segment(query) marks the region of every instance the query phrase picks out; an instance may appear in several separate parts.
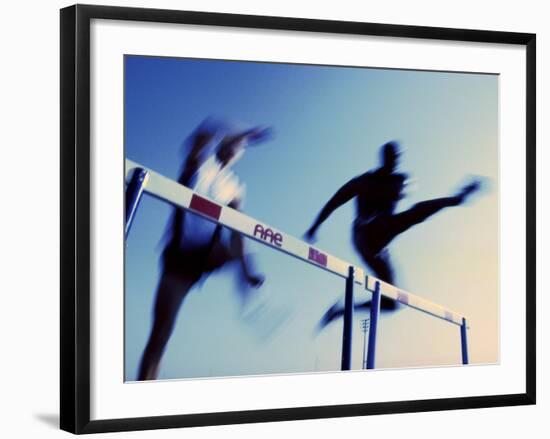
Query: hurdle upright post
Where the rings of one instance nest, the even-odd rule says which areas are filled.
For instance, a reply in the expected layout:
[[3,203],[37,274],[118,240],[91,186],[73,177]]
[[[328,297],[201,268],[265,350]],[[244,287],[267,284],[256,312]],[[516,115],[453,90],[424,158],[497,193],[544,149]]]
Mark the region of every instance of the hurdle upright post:
[[461,332],[461,346],[462,360],[462,364],[465,365],[469,364],[468,350],[467,341],[467,322],[465,318],[463,317],[462,319],[462,323],[460,328]]
[[127,237],[136,211],[140,201],[149,176],[147,171],[142,168],[135,168],[126,189],[125,200],[125,237]]
[[352,341],[353,319],[354,301],[353,297],[354,279],[354,266],[349,266],[348,276],[346,279],[345,304],[344,313],[343,332],[342,351],[342,357],[341,370],[351,370],[352,356]]
[[[375,364],[376,342],[378,320],[380,312],[381,295],[380,288],[380,282],[376,280],[374,290],[372,295],[370,313],[370,323],[368,344],[367,361],[367,369],[375,369]],[[366,286],[368,283],[366,280]]]

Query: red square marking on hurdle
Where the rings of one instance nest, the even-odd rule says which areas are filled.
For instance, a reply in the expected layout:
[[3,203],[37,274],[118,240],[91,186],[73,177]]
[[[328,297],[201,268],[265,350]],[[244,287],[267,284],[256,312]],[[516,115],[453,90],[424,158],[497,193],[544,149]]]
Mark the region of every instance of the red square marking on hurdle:
[[327,255],[311,247],[309,247],[308,259],[315,262],[316,263],[325,267],[327,266]]
[[190,205],[190,208],[204,215],[217,220],[220,218],[222,207],[210,201],[195,194],[193,194]]
[[405,304],[409,304],[409,299],[408,294],[402,292],[398,292],[397,296],[397,300],[401,303]]

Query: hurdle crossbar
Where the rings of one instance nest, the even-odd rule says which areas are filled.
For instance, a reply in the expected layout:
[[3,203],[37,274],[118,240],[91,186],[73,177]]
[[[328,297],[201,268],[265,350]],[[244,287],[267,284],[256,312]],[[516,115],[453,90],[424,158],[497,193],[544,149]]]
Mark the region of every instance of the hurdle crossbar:
[[[188,188],[134,161],[125,159],[126,180],[133,205],[125,208],[131,210],[131,215],[127,211],[126,234],[127,234],[141,195],[144,192],[173,205],[190,211],[210,221],[220,224],[249,238],[341,277],[351,281],[351,285],[360,285],[373,294],[373,301],[376,301],[376,295],[384,296],[395,300],[402,304],[432,316],[460,326],[463,365],[468,363],[466,336],[467,324],[463,315],[416,295],[402,290],[371,275],[366,276],[363,269],[343,260],[271,226],[230,207],[223,205]],[[353,314],[351,304],[347,304],[344,325],[347,329],[344,339],[342,369],[351,368],[351,335],[349,331]],[[374,368],[374,357],[376,326],[378,320],[379,306],[371,308],[371,320],[370,331],[373,331],[374,339],[369,345],[370,368]],[[140,174],[138,179],[134,174],[136,170]],[[349,285],[347,289],[349,298]]]
[[[149,169],[137,163],[127,159],[126,164],[127,181],[130,181],[134,169],[143,169],[147,171],[148,177],[143,189],[147,193],[155,197],[197,214],[208,220],[218,223],[247,237],[297,258],[344,278],[348,278],[349,263],[271,226],[248,216],[237,210],[226,206],[199,194],[188,188]],[[355,267],[355,282],[360,285],[364,285],[365,279],[364,271],[360,267]]]

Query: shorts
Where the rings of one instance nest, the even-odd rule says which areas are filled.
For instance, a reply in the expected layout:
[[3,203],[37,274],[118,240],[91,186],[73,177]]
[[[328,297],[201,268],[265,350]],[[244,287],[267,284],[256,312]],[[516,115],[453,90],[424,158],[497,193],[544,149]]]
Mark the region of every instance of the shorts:
[[392,215],[380,215],[368,221],[355,220],[353,226],[353,242],[356,248],[359,253],[374,256],[381,252],[395,237],[398,233],[395,229]]

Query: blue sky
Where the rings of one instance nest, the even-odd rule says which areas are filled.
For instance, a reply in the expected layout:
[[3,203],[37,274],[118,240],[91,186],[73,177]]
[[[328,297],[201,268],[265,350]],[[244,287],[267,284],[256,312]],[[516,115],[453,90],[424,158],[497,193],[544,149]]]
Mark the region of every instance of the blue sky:
[[[202,120],[211,114],[250,124],[273,126],[274,140],[259,147],[249,149],[233,170],[246,185],[245,213],[298,237],[302,236],[328,198],[347,180],[377,165],[379,145],[397,139],[403,147],[402,168],[416,181],[398,210],[425,199],[452,194],[473,174],[487,177],[490,187],[466,206],[445,211],[396,239],[389,247],[396,265],[398,286],[465,314],[470,320],[470,354],[472,363],[497,362],[498,358],[498,76],[489,75],[188,59],[129,56],[125,57],[125,155],[168,177],[176,178],[183,159],[183,142]],[[161,366],[160,379],[339,370],[340,365],[342,320],[317,334],[314,329],[323,312],[342,296],[345,281],[256,243],[246,241],[258,268],[267,278],[252,307],[262,305],[255,314],[243,314],[235,293],[235,267],[229,266],[195,288],[185,300]],[[159,274],[160,241],[172,208],[146,195],[137,213],[126,246],[125,337],[125,379],[133,381],[150,329],[154,296]],[[459,328],[431,318],[410,309],[381,319],[376,367],[393,368],[459,364],[460,358]],[[352,247],[350,232],[354,209],[351,202],[333,214],[319,231],[317,246],[337,256],[363,266]],[[361,368],[363,344],[360,322],[367,314],[355,313],[353,368]],[[357,288],[356,297],[369,297]]]

